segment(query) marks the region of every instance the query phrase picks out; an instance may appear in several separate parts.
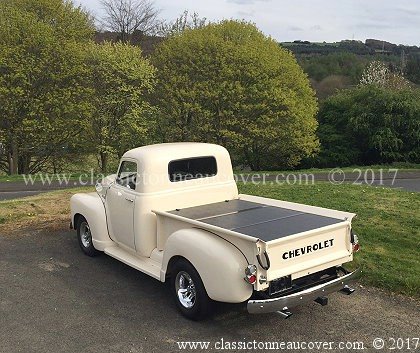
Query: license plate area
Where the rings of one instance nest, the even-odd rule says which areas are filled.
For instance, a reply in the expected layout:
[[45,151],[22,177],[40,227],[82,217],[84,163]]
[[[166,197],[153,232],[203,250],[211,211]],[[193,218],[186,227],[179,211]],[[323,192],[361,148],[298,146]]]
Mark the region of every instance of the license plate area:
[[284,276],[277,279],[271,281],[269,287],[269,296],[274,295],[282,292],[291,288],[292,286],[292,282],[290,274],[289,276]]

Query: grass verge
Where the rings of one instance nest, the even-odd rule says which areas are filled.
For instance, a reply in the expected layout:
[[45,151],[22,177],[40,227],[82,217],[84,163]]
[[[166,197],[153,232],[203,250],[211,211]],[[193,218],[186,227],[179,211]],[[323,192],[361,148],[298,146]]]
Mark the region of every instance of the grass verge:
[[240,192],[267,197],[356,213],[358,215],[353,221],[353,228],[358,235],[362,247],[360,252],[355,255],[354,265],[362,268],[364,273],[361,282],[415,297],[420,297],[420,193],[414,193],[388,188],[344,184],[336,186],[329,183],[318,182],[314,185],[301,185],[297,186],[279,185],[239,185]]
[[77,192],[87,192],[95,190],[91,187],[84,187],[50,192],[19,199],[0,201],[0,234],[17,234],[25,229],[32,230],[56,230],[67,229],[70,221],[70,209],[69,200],[72,195]]
[[104,176],[97,173],[89,172],[84,173],[59,173],[55,174],[49,173],[38,173],[30,175],[0,175],[0,183],[21,182],[41,182],[45,181],[46,182],[50,181],[53,182],[78,181],[87,182],[91,180],[95,181],[102,178]]

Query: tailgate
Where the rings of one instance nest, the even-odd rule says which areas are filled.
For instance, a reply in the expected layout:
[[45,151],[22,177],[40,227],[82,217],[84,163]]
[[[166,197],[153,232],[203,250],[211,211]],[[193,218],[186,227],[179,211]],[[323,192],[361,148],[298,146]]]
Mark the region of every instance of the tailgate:
[[342,222],[317,229],[266,242],[266,248],[271,264],[267,274],[268,281],[284,276],[292,275],[292,280],[327,268],[347,262],[352,260],[352,254],[350,238],[350,221],[342,221]]

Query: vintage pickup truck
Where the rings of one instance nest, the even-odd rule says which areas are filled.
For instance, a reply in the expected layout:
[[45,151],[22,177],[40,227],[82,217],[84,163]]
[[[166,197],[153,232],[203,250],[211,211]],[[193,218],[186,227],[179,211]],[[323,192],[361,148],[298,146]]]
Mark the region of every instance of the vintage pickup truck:
[[117,174],[106,178],[96,186],[96,193],[78,193],[71,198],[71,227],[77,230],[78,241],[83,252],[91,257],[103,252],[148,275],[163,282],[170,280],[172,292],[181,313],[191,319],[202,319],[208,314],[213,301],[233,303],[247,302],[247,308],[250,313],[276,312],[286,319],[291,315],[290,309],[304,302],[315,301],[323,305],[327,304],[327,294],[338,290],[350,295],[354,290],[347,285],[355,276],[358,271],[348,272],[341,264],[352,261],[353,255],[359,248],[358,240],[350,225],[355,214],[295,203],[239,194],[233,174],[229,152],[221,146],[201,143],[171,143],[141,147],[126,152],[121,159]]

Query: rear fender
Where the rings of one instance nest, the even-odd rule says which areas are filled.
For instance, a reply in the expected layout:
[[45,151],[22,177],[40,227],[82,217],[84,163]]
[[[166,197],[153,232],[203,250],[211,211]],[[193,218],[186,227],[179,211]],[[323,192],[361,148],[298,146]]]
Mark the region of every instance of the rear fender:
[[72,196],[70,200],[71,214],[71,218],[74,229],[76,229],[77,225],[76,223],[79,216],[83,216],[89,224],[92,236],[93,244],[97,250],[102,251],[107,247],[113,244],[113,242],[109,237],[107,226],[107,222],[105,210],[102,200],[97,193],[79,193]]
[[170,274],[170,267],[168,270],[168,264],[170,260],[178,257],[182,257],[188,260],[195,268],[199,274],[209,297],[214,300],[223,302],[238,303],[248,300],[252,294],[253,290],[253,286],[245,282],[245,269],[248,263],[243,254],[233,245],[224,239],[216,235],[206,231],[194,228],[178,230],[170,235],[165,245],[161,274],[161,281],[165,280],[166,274]]

